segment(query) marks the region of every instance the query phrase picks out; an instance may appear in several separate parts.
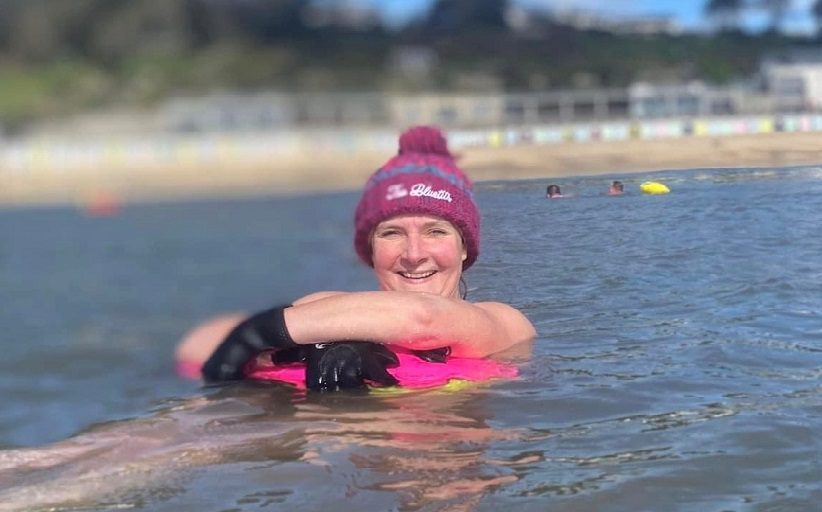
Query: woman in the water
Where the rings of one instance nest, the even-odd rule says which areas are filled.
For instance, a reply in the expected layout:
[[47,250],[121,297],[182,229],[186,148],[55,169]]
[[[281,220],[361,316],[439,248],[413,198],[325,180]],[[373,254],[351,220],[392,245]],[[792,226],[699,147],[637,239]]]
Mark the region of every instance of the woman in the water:
[[608,191],[608,195],[613,196],[624,195],[624,184],[620,181],[614,180],[610,186]]
[[396,383],[384,370],[397,363],[394,350],[412,351],[427,360],[443,360],[451,356],[482,358],[531,341],[536,334],[533,325],[521,312],[506,304],[495,302],[468,302],[460,291],[463,272],[472,266],[479,254],[480,216],[473,197],[473,184],[456,164],[442,133],[436,128],[424,126],[409,129],[400,136],[398,153],[368,179],[355,212],[354,246],[361,260],[372,267],[380,291],[362,292],[321,291],[248,317],[241,315],[224,316],[204,324],[184,338],[177,350],[178,363],[190,367],[202,367],[202,376],[209,382],[242,379],[248,363],[261,354],[272,352],[274,361],[306,361],[308,377],[318,389],[353,387],[365,380],[385,384]]
[[554,199],[555,198],[560,198],[564,197],[559,186],[555,184],[549,184],[546,189],[546,197]]

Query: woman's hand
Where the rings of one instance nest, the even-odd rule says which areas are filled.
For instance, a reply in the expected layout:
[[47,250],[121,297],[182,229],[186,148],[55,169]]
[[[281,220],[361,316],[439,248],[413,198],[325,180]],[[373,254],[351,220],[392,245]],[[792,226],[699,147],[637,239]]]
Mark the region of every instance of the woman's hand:
[[244,375],[244,368],[247,363],[262,352],[273,349],[278,350],[299,347],[291,338],[285,324],[283,312],[290,305],[285,305],[257,313],[244,320],[232,330],[222,343],[216,349],[202,367],[202,374],[206,382],[218,382],[243,379]]
[[365,342],[354,342],[347,341],[330,344],[311,345],[306,358],[306,387],[314,391],[334,391],[342,389],[350,389],[363,388],[369,383],[385,386],[398,385],[398,380],[388,373],[386,368],[397,366],[399,361],[396,355],[383,345]]

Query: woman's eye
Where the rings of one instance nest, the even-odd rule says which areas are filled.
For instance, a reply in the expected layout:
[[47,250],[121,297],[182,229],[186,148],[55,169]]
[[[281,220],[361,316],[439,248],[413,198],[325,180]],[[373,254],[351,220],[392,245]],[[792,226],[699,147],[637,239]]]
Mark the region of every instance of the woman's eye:
[[389,238],[395,236],[399,234],[399,231],[395,230],[392,230],[388,229],[390,230],[385,230],[377,232],[377,236],[381,238]]

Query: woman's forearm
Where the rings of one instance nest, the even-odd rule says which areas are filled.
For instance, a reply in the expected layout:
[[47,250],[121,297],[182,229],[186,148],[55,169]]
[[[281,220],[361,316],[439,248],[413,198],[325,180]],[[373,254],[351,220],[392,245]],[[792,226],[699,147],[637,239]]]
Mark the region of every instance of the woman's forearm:
[[462,301],[425,293],[379,291],[339,294],[290,308],[284,313],[289,332],[296,343],[304,344],[350,340],[369,341],[420,350],[451,346],[455,353],[470,357],[482,357],[507,348],[519,340],[510,339],[501,319],[482,307]]
[[426,297],[421,294],[378,291],[376,292],[358,292],[337,294],[289,308],[285,314],[286,324],[292,337],[297,343],[305,344],[349,340],[358,340],[382,343],[412,342],[421,338],[429,338],[440,331],[432,324],[435,320],[436,296]]

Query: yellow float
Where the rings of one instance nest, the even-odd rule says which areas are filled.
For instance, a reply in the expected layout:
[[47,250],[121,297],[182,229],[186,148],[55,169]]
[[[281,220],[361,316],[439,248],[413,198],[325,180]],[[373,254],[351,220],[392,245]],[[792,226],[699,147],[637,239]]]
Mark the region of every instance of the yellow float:
[[641,183],[640,188],[643,193],[654,195],[665,194],[669,193],[670,189],[665,185],[661,183],[657,182],[649,181]]

